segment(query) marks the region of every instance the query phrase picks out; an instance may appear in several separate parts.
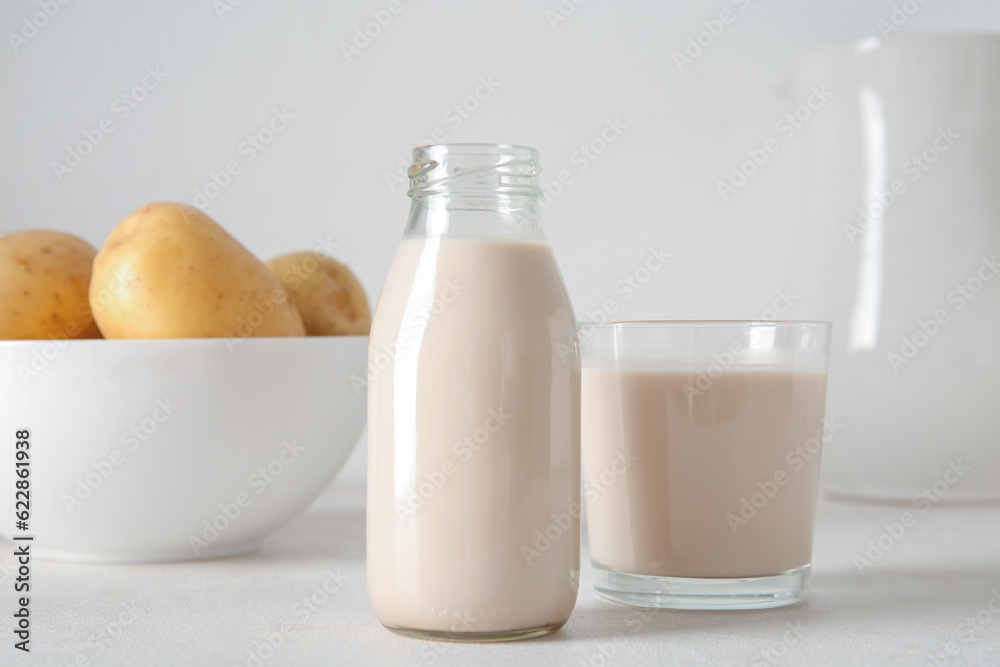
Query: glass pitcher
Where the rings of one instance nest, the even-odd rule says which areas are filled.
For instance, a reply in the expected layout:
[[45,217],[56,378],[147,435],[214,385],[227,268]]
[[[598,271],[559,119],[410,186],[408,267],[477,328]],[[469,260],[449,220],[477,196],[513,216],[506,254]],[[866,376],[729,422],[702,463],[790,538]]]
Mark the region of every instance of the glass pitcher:
[[834,321],[836,332],[831,360],[829,415],[843,426],[824,449],[824,487],[835,495],[910,502],[922,509],[938,502],[1000,500],[1000,449],[995,418],[1000,402],[1000,207],[1000,36],[969,34],[902,34],[821,48],[802,56],[793,73],[790,97],[802,101],[811,87],[824,86],[831,98],[807,120],[789,150],[796,152],[801,181],[786,190],[798,197],[798,238],[794,245],[791,282],[802,291],[797,316]]

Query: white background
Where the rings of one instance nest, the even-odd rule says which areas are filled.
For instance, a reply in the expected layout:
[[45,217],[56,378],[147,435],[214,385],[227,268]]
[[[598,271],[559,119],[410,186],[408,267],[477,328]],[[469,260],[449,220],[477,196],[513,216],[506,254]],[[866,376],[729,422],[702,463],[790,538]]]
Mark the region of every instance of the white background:
[[[222,11],[223,2],[72,1],[63,6],[38,30],[23,27],[40,10],[37,0],[5,0],[0,7],[0,157],[0,232],[40,226],[74,232],[96,245],[127,213],[152,200],[189,202],[229,160],[239,160],[242,171],[209,203],[208,212],[262,259],[328,241],[360,277],[374,306],[410,205],[404,187],[386,182],[412,148],[440,128],[448,141],[521,143],[539,147],[549,183],[564,169],[574,181],[544,209],[548,231],[580,319],[611,297],[617,301],[619,318],[757,318],[781,289],[796,289],[785,277],[796,211],[783,186],[793,166],[781,150],[738,192],[723,203],[715,184],[764,140],[791,105],[776,92],[799,52],[824,43],[875,35],[894,10],[891,0],[715,0],[711,2],[586,2],[557,22],[557,1],[481,3],[401,0],[401,9],[357,54],[342,51],[389,3],[275,2],[245,0],[231,11]],[[1000,30],[1000,2],[926,0],[903,30]],[[673,254],[669,263],[629,299],[614,291],[616,282],[642,264],[652,244]],[[680,69],[673,58],[725,9],[735,17],[693,62]],[[253,161],[240,151],[241,142],[266,126],[276,107],[295,117]],[[115,127],[70,173],[57,174],[53,162],[66,163],[67,145],[76,145],[104,119]],[[626,127],[584,171],[577,150],[599,136],[609,118]],[[142,83],[147,66],[167,74],[124,118],[120,98]],[[363,448],[359,448],[340,479],[363,479]],[[483,100],[469,99],[483,78],[498,84]],[[448,110],[464,101],[467,118]]]

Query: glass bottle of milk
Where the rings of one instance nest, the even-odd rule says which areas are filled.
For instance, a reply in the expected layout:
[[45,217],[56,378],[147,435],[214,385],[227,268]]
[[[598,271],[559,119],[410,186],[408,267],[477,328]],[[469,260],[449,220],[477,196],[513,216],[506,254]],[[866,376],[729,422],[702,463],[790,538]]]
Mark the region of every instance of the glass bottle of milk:
[[370,337],[368,376],[368,455],[367,568],[370,597],[378,619],[388,628],[409,635],[465,641],[494,641],[533,637],[556,630],[567,621],[578,595],[580,538],[580,366],[575,316],[556,262],[540,224],[537,150],[519,145],[453,144],[416,148],[410,170],[412,206],[404,234],[377,305]]

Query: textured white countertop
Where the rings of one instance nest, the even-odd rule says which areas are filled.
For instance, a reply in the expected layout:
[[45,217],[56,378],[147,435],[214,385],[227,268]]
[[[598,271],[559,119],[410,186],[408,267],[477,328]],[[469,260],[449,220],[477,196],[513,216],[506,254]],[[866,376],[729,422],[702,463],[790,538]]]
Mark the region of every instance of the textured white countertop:
[[[826,665],[899,664],[1000,665],[1000,507],[935,507],[923,515],[912,507],[820,502],[812,590],[807,603],[781,609],[738,612],[640,611],[598,599],[592,589],[590,568],[585,563],[578,605],[566,628],[548,637],[516,643],[480,645],[430,643],[396,636],[379,626],[368,603],[364,567],[364,495],[362,487],[334,484],[301,516],[266,542],[261,552],[243,557],[191,563],[116,566],[66,564],[34,561],[31,655],[14,650],[11,630],[13,545],[4,542],[0,565],[0,612],[4,616],[0,665],[122,665],[394,665],[581,665]],[[918,521],[898,539],[882,537],[892,547],[860,576],[854,560],[908,510]]]

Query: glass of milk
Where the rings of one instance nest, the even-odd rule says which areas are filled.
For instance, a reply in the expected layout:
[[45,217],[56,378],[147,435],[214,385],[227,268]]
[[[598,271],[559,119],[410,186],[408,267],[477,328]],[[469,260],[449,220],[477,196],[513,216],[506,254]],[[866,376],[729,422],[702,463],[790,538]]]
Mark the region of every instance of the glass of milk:
[[583,491],[596,590],[608,599],[640,606],[688,609],[744,609],[782,606],[804,600],[809,577],[822,445],[831,428],[824,419],[831,324],[824,322],[652,321],[581,325]]

